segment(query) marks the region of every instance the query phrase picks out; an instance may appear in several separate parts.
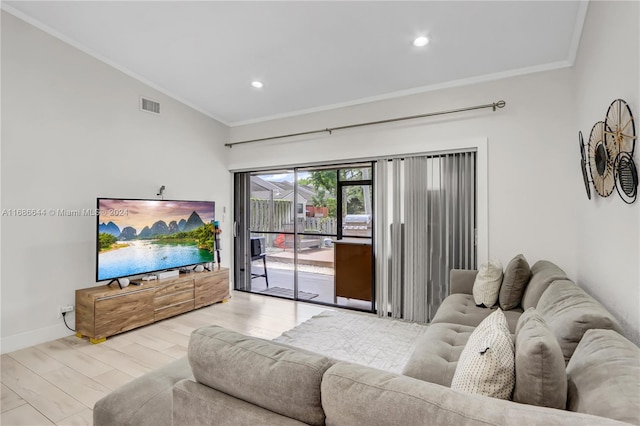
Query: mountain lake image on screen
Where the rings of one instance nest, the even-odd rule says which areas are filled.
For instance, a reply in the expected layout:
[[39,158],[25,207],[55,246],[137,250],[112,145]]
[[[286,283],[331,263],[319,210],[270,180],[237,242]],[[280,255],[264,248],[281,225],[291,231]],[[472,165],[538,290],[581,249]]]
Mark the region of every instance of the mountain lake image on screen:
[[187,201],[116,199],[98,198],[97,231],[97,281],[102,281],[210,262],[214,262],[214,231],[215,203],[211,201]]

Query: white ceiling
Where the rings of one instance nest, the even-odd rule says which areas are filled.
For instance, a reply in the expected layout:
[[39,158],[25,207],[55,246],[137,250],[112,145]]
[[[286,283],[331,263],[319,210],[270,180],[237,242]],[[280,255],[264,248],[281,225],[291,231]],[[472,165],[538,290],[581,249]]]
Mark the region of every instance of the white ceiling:
[[[2,8],[167,94],[228,125],[236,125],[456,85],[572,65],[582,29],[587,3],[579,1],[351,1],[244,2],[240,1],[169,1],[111,2],[93,1],[2,1]],[[413,38],[422,34],[430,35],[431,43],[422,49],[412,46]],[[264,81],[263,89],[254,89],[250,83],[256,79]]]

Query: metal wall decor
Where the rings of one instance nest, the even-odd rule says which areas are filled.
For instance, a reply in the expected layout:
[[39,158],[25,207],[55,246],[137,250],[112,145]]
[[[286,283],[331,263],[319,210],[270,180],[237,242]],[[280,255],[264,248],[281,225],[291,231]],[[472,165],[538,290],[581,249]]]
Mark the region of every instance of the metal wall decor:
[[582,133],[583,132],[579,131],[579,144],[581,156],[581,167],[583,178],[584,183],[587,194],[589,201],[591,198],[591,193],[589,185],[590,181],[587,174],[586,165],[586,160],[585,147]]
[[[579,132],[579,146],[581,153],[581,167],[588,198],[591,199],[590,183],[593,183],[596,193],[603,197],[609,197],[615,188],[620,196],[626,203],[631,204],[637,199],[638,191],[638,173],[633,158],[636,137],[634,120],[629,106],[623,99],[617,99],[612,102],[607,111],[605,121],[597,121],[591,130],[585,156],[585,147],[582,132]],[[586,167],[588,163],[591,179],[587,177]]]

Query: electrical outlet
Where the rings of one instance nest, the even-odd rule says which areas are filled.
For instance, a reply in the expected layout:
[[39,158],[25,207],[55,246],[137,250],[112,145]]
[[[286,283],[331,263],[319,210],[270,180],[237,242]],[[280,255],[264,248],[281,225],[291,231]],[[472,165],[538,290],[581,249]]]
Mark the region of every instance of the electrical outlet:
[[62,314],[65,313],[71,312],[74,310],[74,306],[72,305],[61,305],[63,306],[58,306],[58,318],[62,318]]

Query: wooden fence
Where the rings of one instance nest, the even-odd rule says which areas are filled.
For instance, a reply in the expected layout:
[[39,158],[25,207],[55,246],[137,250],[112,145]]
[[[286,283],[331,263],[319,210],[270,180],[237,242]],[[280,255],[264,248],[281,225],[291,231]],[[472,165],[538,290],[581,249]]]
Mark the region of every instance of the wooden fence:
[[272,200],[251,199],[250,218],[250,229],[256,232],[261,232],[278,230],[282,230],[284,226],[293,222],[292,214],[291,201],[285,200],[273,200],[273,209],[271,208]]
[[[292,202],[287,200],[273,200],[273,208],[271,208],[272,200],[251,199],[250,216],[250,229],[254,232],[270,232],[282,230],[288,232],[293,232],[293,225]],[[307,231],[312,230],[324,234],[337,234],[337,222],[335,218],[323,217],[305,217],[297,219],[300,221],[299,231]]]

